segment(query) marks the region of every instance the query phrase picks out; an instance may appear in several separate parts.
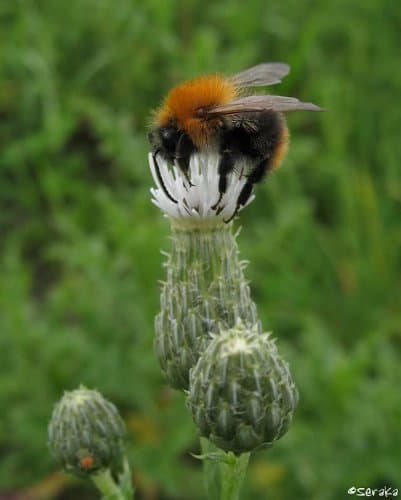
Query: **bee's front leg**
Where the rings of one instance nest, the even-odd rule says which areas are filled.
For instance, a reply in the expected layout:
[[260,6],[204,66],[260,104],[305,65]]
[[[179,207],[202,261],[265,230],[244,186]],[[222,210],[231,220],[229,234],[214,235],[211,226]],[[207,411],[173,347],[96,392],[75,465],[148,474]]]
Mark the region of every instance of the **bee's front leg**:
[[196,147],[188,135],[184,133],[182,133],[178,141],[175,153],[175,158],[177,165],[183,173],[188,182],[190,186],[193,186],[190,179],[189,173],[190,161],[191,155],[195,153],[197,149]]
[[171,195],[166,186],[162,175],[160,169],[157,159],[157,157],[160,151],[161,150],[157,149],[156,150],[152,152],[152,156],[155,169],[157,177],[161,187],[165,194],[170,200],[171,201],[176,204],[178,203],[176,199]]
[[219,192],[219,197],[217,201],[211,208],[215,211],[221,201],[223,196],[227,189],[227,177],[230,172],[234,169],[235,162],[235,158],[233,153],[230,149],[226,149],[221,152],[218,168],[219,182],[218,188]]

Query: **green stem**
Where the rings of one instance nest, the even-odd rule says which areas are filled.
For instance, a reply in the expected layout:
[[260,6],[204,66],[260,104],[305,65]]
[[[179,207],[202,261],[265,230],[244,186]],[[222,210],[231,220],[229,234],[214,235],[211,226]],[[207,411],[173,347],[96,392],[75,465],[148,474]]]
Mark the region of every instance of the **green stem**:
[[201,437],[200,440],[202,454],[206,456],[203,460],[203,464],[204,480],[206,491],[210,500],[219,500],[221,487],[220,466],[219,462],[206,458],[208,454],[217,452],[218,448],[210,442],[207,438]]
[[182,230],[173,227],[172,236],[172,250],[166,263],[167,277],[161,288],[161,309],[156,319],[156,352],[169,384],[176,389],[189,389],[189,373],[210,340],[210,333],[217,334],[223,329],[231,329],[240,318],[245,326],[251,328],[257,324],[258,331],[262,331],[255,304],[251,298],[249,285],[244,276],[245,263],[240,261],[236,235],[232,233],[231,225],[224,225],[212,229]]
[[250,456],[250,453],[244,453],[238,456],[230,452],[226,453],[214,445],[207,438],[200,438],[202,452],[205,484],[209,499],[212,500],[239,500],[240,490],[245,477]]
[[132,483],[131,470],[128,461],[126,457],[124,457],[123,466],[123,471],[119,477],[119,484],[122,492],[124,496],[124,499],[129,500],[134,499],[134,489]]
[[102,494],[102,500],[127,500],[117,484],[115,482],[112,477],[109,469],[104,469],[90,477],[98,489]]
[[250,453],[244,453],[239,456],[237,456],[230,452],[228,461],[220,464],[222,480],[222,484],[220,500],[239,500],[240,490],[245,477],[250,455]]

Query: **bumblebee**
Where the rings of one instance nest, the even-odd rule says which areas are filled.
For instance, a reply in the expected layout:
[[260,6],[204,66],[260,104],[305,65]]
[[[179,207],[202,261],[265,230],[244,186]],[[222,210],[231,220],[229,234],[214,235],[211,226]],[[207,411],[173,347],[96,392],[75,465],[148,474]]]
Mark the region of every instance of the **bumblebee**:
[[176,86],[168,93],[159,109],[154,114],[152,130],[149,134],[153,158],[160,183],[166,195],[172,202],[177,203],[164,184],[157,163],[158,154],[179,168],[190,182],[189,173],[190,158],[194,153],[211,152],[219,155],[218,172],[218,198],[212,208],[217,210],[227,188],[228,177],[240,162],[247,165],[246,171],[240,175],[246,175],[246,181],[237,199],[235,211],[227,222],[234,218],[240,207],[245,205],[252,193],[253,186],[261,181],[267,173],[279,167],[288,149],[289,133],[283,113],[289,111],[303,110],[308,111],[323,111],[320,107],[294,98],[274,95],[245,95],[245,88],[272,85],[280,83],[282,78],[288,74],[290,69],[288,65],[283,63],[263,63],[229,77],[223,77],[219,75],[202,76]]

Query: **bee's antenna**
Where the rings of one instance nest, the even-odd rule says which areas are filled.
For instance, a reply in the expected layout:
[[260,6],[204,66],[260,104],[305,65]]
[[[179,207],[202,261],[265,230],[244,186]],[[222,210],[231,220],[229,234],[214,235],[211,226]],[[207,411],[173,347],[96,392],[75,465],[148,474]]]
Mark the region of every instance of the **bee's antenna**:
[[167,189],[163,178],[161,174],[159,166],[157,160],[157,155],[160,151],[160,149],[158,149],[154,152],[152,152],[152,156],[155,167],[156,174],[159,182],[162,189],[166,195],[172,202],[176,204],[178,203],[176,199],[172,197],[172,196]]

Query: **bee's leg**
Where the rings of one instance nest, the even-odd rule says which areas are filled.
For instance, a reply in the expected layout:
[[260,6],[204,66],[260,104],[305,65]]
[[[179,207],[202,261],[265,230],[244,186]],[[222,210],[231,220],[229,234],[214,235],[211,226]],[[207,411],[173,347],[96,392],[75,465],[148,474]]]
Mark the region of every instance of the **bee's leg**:
[[196,147],[188,135],[184,133],[182,133],[178,141],[175,153],[175,159],[178,166],[183,173],[187,180],[190,186],[193,186],[190,179],[189,174],[190,158],[192,154],[196,151]]
[[159,152],[159,150],[154,151],[156,152],[152,152],[152,156],[155,167],[156,174],[161,187],[165,194],[173,203],[177,203],[177,200],[174,198],[172,196],[167,189],[163,178],[160,171],[160,168],[157,161],[157,155]]
[[240,208],[246,204],[249,199],[252,193],[254,184],[259,183],[265,176],[268,171],[269,164],[268,159],[263,159],[252,171],[247,178],[246,182],[242,188],[238,197],[236,207],[232,215],[228,219],[223,222],[227,223],[230,222],[237,214]]
[[219,192],[219,197],[217,201],[211,208],[215,210],[221,201],[223,196],[227,189],[227,177],[230,172],[234,169],[235,162],[235,158],[231,150],[224,150],[221,155],[219,162],[218,168],[219,182],[218,188]]

